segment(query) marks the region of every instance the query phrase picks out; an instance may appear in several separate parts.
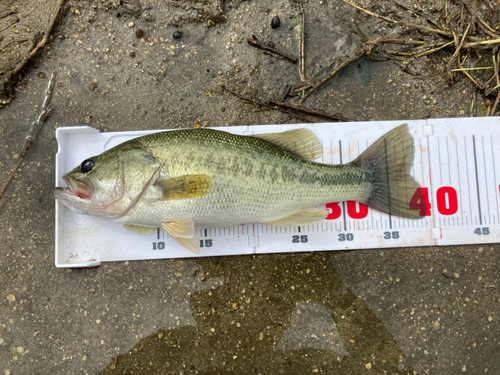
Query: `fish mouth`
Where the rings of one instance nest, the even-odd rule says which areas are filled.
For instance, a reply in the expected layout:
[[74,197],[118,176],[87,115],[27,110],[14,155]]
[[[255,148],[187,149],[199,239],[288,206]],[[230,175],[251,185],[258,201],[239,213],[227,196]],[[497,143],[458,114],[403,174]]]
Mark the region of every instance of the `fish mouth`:
[[69,187],[63,188],[57,187],[56,190],[62,191],[66,191],[66,193],[70,194],[82,199],[90,199],[92,195],[92,187],[86,182],[70,176],[64,174],[63,179]]

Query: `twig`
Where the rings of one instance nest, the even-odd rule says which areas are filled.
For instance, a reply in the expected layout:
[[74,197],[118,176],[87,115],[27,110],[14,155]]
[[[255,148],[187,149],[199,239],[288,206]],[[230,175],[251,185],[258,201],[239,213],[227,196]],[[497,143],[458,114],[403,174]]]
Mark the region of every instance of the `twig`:
[[496,39],[485,40],[467,43],[463,44],[462,48],[469,48],[473,47],[482,46],[493,44],[500,44],[500,38],[496,38]]
[[308,122],[313,122],[315,121],[311,121],[311,118],[297,114],[291,111],[288,111],[282,108],[277,107],[261,101],[252,98],[248,98],[241,95],[228,89],[226,86],[222,85],[219,87],[225,91],[236,97],[241,100],[246,101],[255,105],[260,105],[260,106],[272,109],[276,109],[300,119],[303,121]]
[[485,33],[494,38],[497,38],[499,35],[487,24],[481,19],[477,17],[477,14],[476,17],[480,23],[478,24],[479,26]]
[[473,67],[469,68],[465,68],[455,69],[451,69],[452,72],[459,71],[479,70],[485,70],[492,69],[495,67]]
[[0,32],[3,32],[4,31],[16,23],[17,22],[12,22],[12,23],[0,29]]
[[454,43],[453,41],[446,43],[436,48],[431,49],[421,53],[417,55],[415,56],[417,57],[421,57],[426,55],[437,51],[450,45]]
[[36,120],[32,123],[30,132],[26,138],[26,141],[17,163],[13,169],[0,193],[0,198],[2,197],[9,184],[13,178],[19,167],[19,166],[28,153],[35,140],[39,130],[43,126],[43,122],[47,119],[50,109],[49,105],[54,85],[56,73],[53,72],[49,81],[48,86],[45,93],[45,97],[41,109],[42,109],[39,115]]
[[300,52],[300,74],[301,80],[302,82],[306,81],[305,57],[305,12],[303,8],[302,4],[300,4],[301,10],[301,31]]
[[[499,61],[495,61],[497,60],[497,55],[498,47],[497,45],[493,51],[492,57],[495,73],[494,77],[496,81],[496,85],[494,89],[498,87],[500,86],[500,81],[498,65]],[[497,94],[494,105],[493,106],[491,111],[491,115],[494,115],[497,106],[500,98],[500,91],[498,91]]]
[[322,111],[310,109],[305,108],[278,101],[271,100],[270,99],[269,104],[280,106],[282,107],[291,109],[295,111],[303,112],[303,113],[320,117],[323,117],[328,119],[337,121],[342,122],[351,122],[352,120],[336,115],[332,115],[328,113]]
[[484,32],[490,36],[494,38],[500,37],[499,36],[499,34],[480,18],[476,12],[472,11],[467,3],[463,2],[462,4],[464,5],[470,15],[475,18],[479,21],[478,25],[481,29]]
[[500,91],[498,91],[497,94],[494,104],[491,110],[490,116],[493,116],[495,113],[496,108],[500,100]]
[[27,41],[27,39],[24,39],[20,40],[14,40],[7,43],[2,47],[1,46],[0,51],[2,51],[9,45],[13,43],[19,43]]
[[298,59],[295,57],[288,54],[287,53],[276,50],[276,49],[261,43],[259,41],[255,35],[252,35],[252,39],[248,38],[247,41],[250,46],[266,51],[270,52],[274,54],[282,57],[292,62],[293,63],[297,63]]
[[18,13],[17,12],[17,8],[13,9],[9,11],[7,11],[0,13],[0,19],[6,18],[6,17],[10,15]]
[[424,41],[420,41],[409,39],[381,39],[377,40],[376,38],[375,42],[380,43],[396,44],[401,45],[424,45],[427,43]]
[[375,18],[381,19],[389,23],[391,23],[409,27],[421,30],[433,32],[438,34],[443,35],[450,37],[453,35],[449,32],[442,30],[428,27],[410,23],[401,21],[397,21],[387,17],[374,13],[363,8],[346,0],[341,0],[351,6]]
[[[243,96],[237,93],[230,90],[225,86],[222,85],[221,88],[225,91],[236,97],[241,100],[272,109],[276,109],[287,114],[292,115],[301,119],[305,119],[307,122],[311,122],[311,118],[295,113],[300,111],[302,114],[309,115],[326,118],[332,120],[341,122],[352,121],[341,116],[336,115],[332,115],[322,111],[309,109],[293,105],[279,101],[271,100],[265,102],[255,99]],[[293,111],[286,110],[288,109]]]
[[18,64],[14,69],[12,75],[17,74],[32,57],[35,56],[39,49],[45,46],[51,31],[56,21],[59,14],[61,8],[65,0],[59,0],[56,10],[50,22],[49,26],[42,39],[30,53],[28,57],[23,59],[23,61]]
[[313,84],[308,83],[298,86],[294,89],[290,95],[296,94],[304,90],[310,90],[315,91],[325,84],[337,74],[346,66],[351,63],[357,61],[363,57],[365,53],[361,49],[352,56],[348,57],[344,60],[340,62],[338,66],[328,74],[322,77],[317,83]]

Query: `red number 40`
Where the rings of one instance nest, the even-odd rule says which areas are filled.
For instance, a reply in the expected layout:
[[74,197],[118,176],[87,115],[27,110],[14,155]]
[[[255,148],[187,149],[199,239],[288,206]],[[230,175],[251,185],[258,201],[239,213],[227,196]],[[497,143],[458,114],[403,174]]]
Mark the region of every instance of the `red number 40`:
[[[438,212],[442,215],[454,215],[458,210],[458,202],[456,190],[450,186],[442,186],[436,192],[436,202]],[[431,204],[429,201],[428,187],[421,187],[416,189],[416,190],[409,202],[409,210],[419,210],[419,216],[431,216]],[[353,201],[346,201],[346,208],[347,214],[350,218],[357,219],[362,219],[368,216],[368,207],[364,204]],[[341,209],[339,202],[327,203],[326,207],[330,212],[326,219],[329,220],[333,220],[338,219],[341,215]]]
[[[438,212],[442,215],[454,215],[458,210],[458,199],[456,191],[452,186],[443,186],[436,190],[436,203]],[[416,190],[409,203],[409,208],[412,210],[419,210],[420,216],[430,216],[431,214],[430,210],[431,206],[428,197],[428,188],[422,187]]]

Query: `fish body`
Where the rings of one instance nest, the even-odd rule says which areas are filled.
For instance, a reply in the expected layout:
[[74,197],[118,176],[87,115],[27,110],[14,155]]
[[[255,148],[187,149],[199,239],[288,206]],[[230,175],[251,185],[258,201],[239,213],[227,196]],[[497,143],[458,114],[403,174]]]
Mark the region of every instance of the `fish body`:
[[242,136],[211,129],[189,129],[156,133],[133,139],[85,161],[63,177],[69,188],[56,188],[55,197],[77,212],[108,218],[126,224],[126,228],[146,234],[161,226],[176,240],[191,251],[199,252],[199,245],[193,227],[220,227],[241,224],[261,223],[270,225],[293,226],[310,224],[326,217],[328,212],[315,206],[335,201],[357,200],[384,212],[410,218],[419,218],[419,210],[410,210],[408,202],[418,185],[409,174],[413,158],[413,141],[405,124],[384,135],[354,161],[344,165],[329,165],[313,162],[322,153],[320,143],[311,131],[298,129],[282,133],[251,136]]

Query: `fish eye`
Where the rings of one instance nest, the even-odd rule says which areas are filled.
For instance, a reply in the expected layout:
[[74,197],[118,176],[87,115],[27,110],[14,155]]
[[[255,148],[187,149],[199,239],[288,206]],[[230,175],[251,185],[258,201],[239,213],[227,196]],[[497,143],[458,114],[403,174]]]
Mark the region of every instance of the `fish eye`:
[[82,162],[80,168],[82,172],[86,173],[93,169],[94,165],[95,167],[95,162],[91,159],[87,159]]

